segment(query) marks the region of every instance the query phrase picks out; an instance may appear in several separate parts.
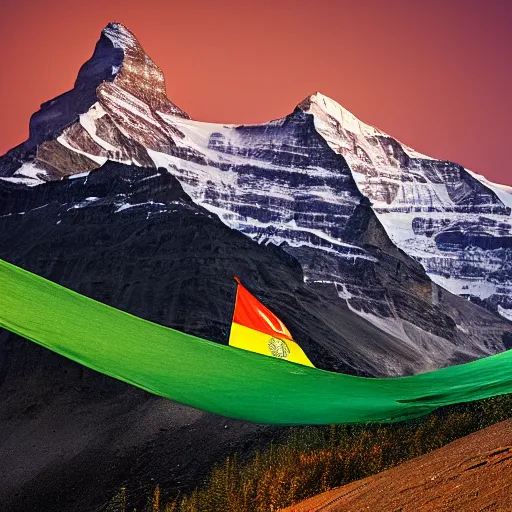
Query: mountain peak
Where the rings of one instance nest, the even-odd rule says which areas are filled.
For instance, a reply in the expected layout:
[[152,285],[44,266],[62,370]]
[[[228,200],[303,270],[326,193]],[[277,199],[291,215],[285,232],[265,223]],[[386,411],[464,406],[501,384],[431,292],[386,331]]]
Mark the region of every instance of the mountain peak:
[[102,31],[102,34],[110,40],[115,48],[127,49],[136,47],[139,43],[137,39],[131,31],[125,26],[119,22],[109,22]]
[[355,115],[340,104],[327,96],[317,91],[313,94],[305,98],[298,106],[302,110],[313,115],[321,121],[326,122],[334,120],[340,124],[342,128],[353,133],[366,136],[370,136],[378,134],[382,134],[382,132],[358,119]]
[[[188,118],[187,114],[167,99],[165,79],[163,72],[154,62],[145,51],[134,34],[126,26],[119,22],[110,22],[103,30],[92,57],[81,69],[75,87],[79,82],[82,75],[90,75],[89,71],[104,70],[101,83],[95,85],[97,97],[101,99],[100,89],[104,88],[104,82],[113,82],[113,86],[117,86],[144,103],[153,111],[162,111],[169,114]],[[107,76],[110,71],[110,77]]]
[[80,68],[73,89],[41,105],[41,109],[32,116],[30,122],[30,137],[27,143],[29,148],[55,138],[68,126],[78,121],[80,115],[86,113],[98,102],[111,105],[115,103],[135,104],[149,112],[162,112],[169,115],[190,118],[187,114],[168,99],[164,75],[162,71],[146,53],[133,33],[120,22],[109,22],[102,31],[91,58]]

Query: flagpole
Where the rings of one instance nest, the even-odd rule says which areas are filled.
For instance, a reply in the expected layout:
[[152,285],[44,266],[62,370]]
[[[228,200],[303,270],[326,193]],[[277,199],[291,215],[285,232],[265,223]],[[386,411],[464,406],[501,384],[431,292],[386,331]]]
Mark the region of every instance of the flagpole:
[[234,319],[238,297],[238,293],[239,287],[241,284],[241,282],[239,278],[235,276],[233,276],[233,277],[237,284],[236,294],[235,295],[235,299],[233,307],[232,318],[228,335],[228,347],[230,344],[231,332],[234,320]]

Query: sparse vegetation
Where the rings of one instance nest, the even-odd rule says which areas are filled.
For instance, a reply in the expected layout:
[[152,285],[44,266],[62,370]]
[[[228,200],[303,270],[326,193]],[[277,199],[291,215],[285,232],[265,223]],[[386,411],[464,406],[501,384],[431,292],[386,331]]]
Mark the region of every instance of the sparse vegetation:
[[[178,496],[163,505],[158,486],[149,497],[144,510],[152,512],[264,512],[275,511],[324,491],[376,473],[409,459],[439,448],[452,441],[512,416],[512,394],[477,402],[444,408],[420,419],[389,425],[375,424],[293,428],[286,441],[255,453],[247,460],[241,461],[237,455],[229,458],[222,464],[213,468],[204,485],[185,496]],[[127,505],[125,489],[121,489],[108,506],[107,512],[133,512]]]

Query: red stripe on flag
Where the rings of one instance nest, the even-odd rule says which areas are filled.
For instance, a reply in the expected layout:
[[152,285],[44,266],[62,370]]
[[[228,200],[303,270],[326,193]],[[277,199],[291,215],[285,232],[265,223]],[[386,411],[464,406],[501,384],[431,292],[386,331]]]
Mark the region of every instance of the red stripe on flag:
[[260,302],[236,279],[238,283],[238,287],[234,315],[233,322],[270,335],[280,338],[292,340],[292,336],[286,327],[280,319]]

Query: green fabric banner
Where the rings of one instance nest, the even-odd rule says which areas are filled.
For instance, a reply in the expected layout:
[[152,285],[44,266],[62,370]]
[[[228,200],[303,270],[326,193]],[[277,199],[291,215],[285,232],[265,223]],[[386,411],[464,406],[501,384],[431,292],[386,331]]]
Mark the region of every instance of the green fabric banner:
[[88,367],[156,394],[203,410],[234,418],[269,424],[330,424],[375,421],[381,422],[398,421],[425,414],[440,406],[476,400],[512,392],[512,350],[469,363],[409,377],[378,379],[356,377],[312,368],[204,340],[136,317],[88,298],[8,263],[0,259],[0,326]]

